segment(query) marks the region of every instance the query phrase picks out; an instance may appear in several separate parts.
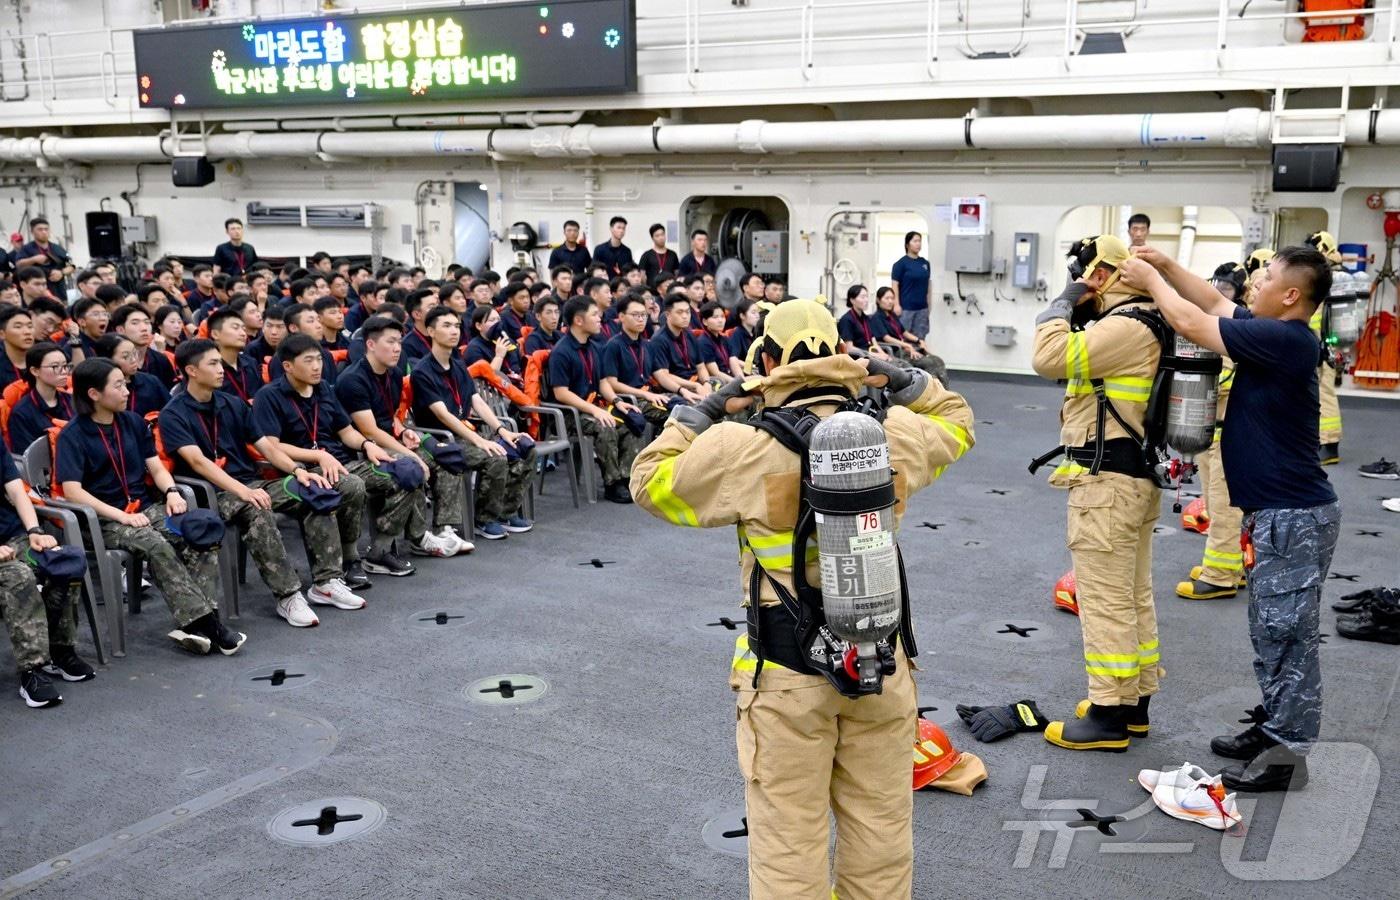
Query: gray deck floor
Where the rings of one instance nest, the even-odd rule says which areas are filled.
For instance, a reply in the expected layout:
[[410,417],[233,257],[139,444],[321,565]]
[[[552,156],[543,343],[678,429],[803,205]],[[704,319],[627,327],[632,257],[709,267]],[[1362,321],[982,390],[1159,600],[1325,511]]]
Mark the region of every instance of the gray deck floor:
[[[742,806],[726,677],[735,632],[708,624],[738,613],[734,533],[666,527],[635,508],[570,506],[562,477],[553,476],[534,533],[481,547],[472,557],[421,562],[413,579],[378,579],[363,612],[322,611],[320,628],[294,631],[275,617],[267,590],[252,576],[237,625],[250,639],[237,657],[190,658],[167,641],[168,613],[155,597],[131,623],[131,651],[88,684],[66,685],[61,708],[30,712],[17,699],[8,641],[0,648],[0,894],[63,898],[734,897],[745,895],[744,860],[713,851],[700,837],[706,822]],[[1165,685],[1153,708],[1153,734],[1124,754],[1070,753],[1031,735],[979,746],[959,724],[948,728],[955,742],[982,755],[992,777],[971,799],[935,791],[916,795],[917,896],[1395,897],[1395,883],[1398,648],[1331,637],[1323,647],[1326,691],[1324,734],[1307,791],[1258,801],[1239,840],[1158,813],[1132,778],[1138,769],[1174,767],[1187,760],[1218,771],[1206,743],[1257,701],[1245,626],[1245,601],[1182,602],[1171,588],[1200,557],[1204,538],[1179,530],[1167,500],[1154,553]],[[901,535],[913,588],[921,701],[947,722],[953,703],[1036,699],[1047,713],[1062,717],[1084,693],[1077,620],[1050,607],[1050,585],[1066,568],[1064,495],[1025,473],[1026,461],[1056,441],[1059,390],[1026,380],[959,378],[979,418],[976,449],[912,504]],[[1344,501],[1345,526],[1332,571],[1358,579],[1327,581],[1326,599],[1372,584],[1400,584],[1400,519],[1376,502],[1400,486],[1356,477],[1357,464],[1400,453],[1400,404],[1345,402],[1344,465],[1328,470]],[[268,821],[295,804],[348,795],[382,803],[388,819],[369,835],[324,847],[293,847],[269,838]],[[526,705],[499,708],[465,700],[464,688],[482,677],[519,672],[547,680],[546,696]],[[1063,825],[1078,807],[1125,816],[1115,838]],[[280,689],[251,678],[272,668],[305,676]],[[441,610],[466,617],[441,626],[417,621]],[[1039,629],[1025,638],[994,633],[1008,624]]]

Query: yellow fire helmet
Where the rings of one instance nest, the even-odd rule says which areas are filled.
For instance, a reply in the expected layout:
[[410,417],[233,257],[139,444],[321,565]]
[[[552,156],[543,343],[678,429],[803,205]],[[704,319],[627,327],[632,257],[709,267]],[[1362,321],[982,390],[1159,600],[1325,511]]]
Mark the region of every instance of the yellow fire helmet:
[[1309,236],[1305,243],[1317,249],[1330,263],[1339,263],[1341,258],[1336,238],[1330,233],[1326,231],[1319,231]]
[[1076,279],[1090,275],[1098,265],[1107,265],[1114,270],[1105,283],[1099,290],[1100,295],[1105,292],[1119,279],[1121,264],[1130,257],[1129,247],[1119,238],[1109,233],[1084,238],[1072,245],[1069,254],[1071,258],[1070,269],[1072,277]]
[[797,346],[804,344],[813,355],[823,355],[823,346],[827,355],[834,354],[840,342],[835,319],[825,305],[813,300],[788,300],[775,307],[766,317],[763,336],[774,341],[781,350],[780,366],[790,363],[792,353]]
[[1256,272],[1266,267],[1274,256],[1273,248],[1261,247],[1249,254],[1244,263],[1244,268],[1247,274],[1251,276]]

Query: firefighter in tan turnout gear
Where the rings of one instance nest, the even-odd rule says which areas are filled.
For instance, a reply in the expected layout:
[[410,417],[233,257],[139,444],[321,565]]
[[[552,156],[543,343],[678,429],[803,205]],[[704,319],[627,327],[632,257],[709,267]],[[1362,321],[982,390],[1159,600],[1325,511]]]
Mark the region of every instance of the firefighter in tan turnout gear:
[[1129,254],[1121,240],[1109,234],[1078,241],[1071,249],[1071,282],[1037,319],[1033,365],[1039,375],[1068,383],[1061,413],[1061,447],[1036,461],[1033,468],[1064,454],[1049,480],[1053,486],[1068,489],[1068,544],[1074,564],[1089,700],[1078,705],[1079,718],[1050,723],[1045,732],[1046,741],[1071,749],[1126,751],[1131,734],[1147,734],[1149,700],[1159,687],[1159,648],[1151,576],[1153,527],[1160,513],[1160,493],[1142,454],[1146,411],[1161,353],[1159,338],[1141,317],[1155,308],[1150,299],[1118,282],[1118,268]]
[[[910,746],[916,738],[916,694],[908,656],[907,614],[879,691],[852,696],[837,687],[837,674],[815,672],[788,604],[801,590],[793,574],[794,551],[805,559],[805,582],[821,584],[816,543],[796,548],[799,513],[814,487],[802,485],[803,458],[772,432],[755,424],[774,416],[821,423],[850,405],[866,386],[888,387],[890,404],[883,423],[894,484],[890,496],[896,525],[908,497],[931,484],[973,444],[973,414],[966,401],[923,372],[836,354],[840,341],[834,320],[825,305],[797,299],[777,306],[767,317],[759,361],[766,377],[735,381],[695,407],[679,407],[656,440],[637,457],[629,484],[636,502],[656,517],[685,527],[737,526],[749,634],[739,638],[730,679],[737,701],[737,748],[746,790],[751,898],[827,900],[834,894],[844,900],[910,898],[913,866]],[[765,412],[748,423],[720,420],[751,405],[760,393]],[[828,861],[829,815],[836,822],[835,863]]]

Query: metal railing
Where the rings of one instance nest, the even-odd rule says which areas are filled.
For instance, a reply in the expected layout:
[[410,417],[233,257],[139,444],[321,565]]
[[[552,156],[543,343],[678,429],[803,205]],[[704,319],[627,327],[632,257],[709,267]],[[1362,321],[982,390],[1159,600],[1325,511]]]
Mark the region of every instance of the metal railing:
[[[1133,13],[1129,18],[1084,20],[1080,15],[1081,0],[1065,0],[1060,16],[1046,15],[1046,3],[1032,4],[1038,12],[1018,23],[971,27],[962,11],[976,0],[794,0],[774,6],[703,8],[704,0],[640,0],[644,6],[665,11],[637,15],[639,66],[645,76],[672,74],[680,61],[690,88],[699,90],[704,75],[795,67],[805,82],[814,78],[820,59],[836,59],[841,50],[875,56],[877,65],[920,63],[928,82],[940,80],[940,62],[953,58],[978,59],[968,52],[974,39],[1013,37],[1025,49],[1017,51],[1023,59],[1059,56],[1065,72],[1073,71],[1080,38],[1087,33],[1135,34],[1140,31],[1201,41],[1201,49],[1212,41],[1218,70],[1226,66],[1228,49],[1284,46],[1280,32],[1260,26],[1304,21],[1319,14],[1255,9],[1242,17],[1231,10],[1231,0],[1200,0],[1193,9],[1157,15]],[[0,38],[15,49],[0,64],[0,82],[6,102],[37,101],[51,112],[61,100],[100,99],[114,108],[138,94],[130,27],[21,34]],[[1376,8],[1360,11],[1370,26],[1364,44],[1384,44],[1387,62],[1395,60],[1400,26],[1400,0],[1377,0]],[[359,9],[423,7],[436,3],[396,2],[387,4],[365,3]],[[292,10],[288,16],[308,15],[312,10]]]

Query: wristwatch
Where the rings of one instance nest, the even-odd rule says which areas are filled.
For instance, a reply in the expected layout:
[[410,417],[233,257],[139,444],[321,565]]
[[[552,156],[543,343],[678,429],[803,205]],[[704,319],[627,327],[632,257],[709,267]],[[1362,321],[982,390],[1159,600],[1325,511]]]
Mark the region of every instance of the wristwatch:
[[27,534],[32,535],[44,535],[45,533],[40,526],[35,526],[35,527],[27,529]]
[[170,495],[168,494],[174,493],[179,494],[179,487],[176,485],[172,485],[165,489],[165,494]]

